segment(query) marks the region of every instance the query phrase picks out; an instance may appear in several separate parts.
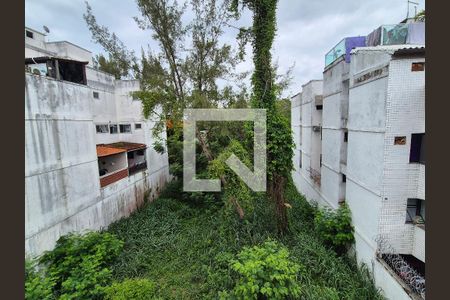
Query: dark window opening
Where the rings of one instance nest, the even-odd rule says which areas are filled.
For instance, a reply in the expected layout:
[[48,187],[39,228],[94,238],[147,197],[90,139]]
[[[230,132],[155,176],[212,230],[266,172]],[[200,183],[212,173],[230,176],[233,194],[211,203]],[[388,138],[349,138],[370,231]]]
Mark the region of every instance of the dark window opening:
[[127,158],[129,159],[133,159],[134,157],[134,152],[127,152]]
[[323,109],[323,105],[316,105],[316,109],[318,110],[322,110]]
[[412,63],[411,70],[411,71],[415,72],[416,71],[424,71],[425,69],[425,63],[423,62],[415,62],[417,63]]
[[30,31],[26,30],[26,37],[33,39],[34,39],[34,33]]
[[425,222],[425,201],[420,199],[407,199],[406,219],[405,223],[424,224]]
[[348,142],[348,131],[345,131],[344,134],[344,142]]
[[96,132],[99,133],[106,133],[110,132],[108,130],[108,125],[96,125]]
[[406,143],[406,136],[398,136],[394,138],[394,145],[405,145]]
[[302,168],[302,151],[299,151],[299,168]]
[[135,129],[141,129],[142,128],[142,124],[138,123],[135,124]]
[[111,125],[109,126],[110,130],[110,134],[117,134],[118,132],[118,126],[114,124],[115,125]]
[[136,151],[136,155],[141,156],[145,155],[144,154],[144,150],[142,149]]
[[129,124],[120,124],[120,133],[131,133],[131,125]]
[[346,180],[346,175],[344,174],[342,174],[342,182],[344,182],[345,184]]
[[410,162],[413,162],[425,164],[425,133],[421,133],[419,134],[412,134],[411,137]]
[[94,91],[93,94],[93,98],[95,99],[99,99],[99,93]]
[[70,61],[58,60],[59,78],[59,79],[68,81],[80,84],[86,84],[85,73],[85,68],[84,64],[78,62]]
[[320,154],[320,167],[322,167],[322,154]]

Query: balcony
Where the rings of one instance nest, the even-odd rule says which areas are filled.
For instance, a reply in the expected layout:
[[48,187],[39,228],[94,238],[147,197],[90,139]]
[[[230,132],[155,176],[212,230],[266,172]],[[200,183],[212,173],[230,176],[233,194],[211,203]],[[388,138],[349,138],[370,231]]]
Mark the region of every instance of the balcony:
[[392,45],[412,44],[425,45],[425,22],[414,22],[412,23],[403,23],[391,25],[382,25],[369,34],[367,37],[366,46]]
[[366,38],[363,36],[359,36],[355,37],[347,37],[343,39],[328,52],[325,56],[325,68],[332,63],[345,54],[345,60],[347,63],[350,62],[350,52],[353,48],[358,47],[364,47],[366,44]]
[[123,142],[117,142],[119,143],[97,145],[98,167],[99,167],[100,185],[102,188],[106,186],[129,176],[145,170],[147,169],[147,165],[145,153],[146,145],[142,144]]

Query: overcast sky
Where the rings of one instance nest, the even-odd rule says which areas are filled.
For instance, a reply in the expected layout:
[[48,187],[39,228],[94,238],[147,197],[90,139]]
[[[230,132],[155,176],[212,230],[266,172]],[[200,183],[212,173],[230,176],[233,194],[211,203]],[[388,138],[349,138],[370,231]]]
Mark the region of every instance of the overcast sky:
[[[396,24],[405,18],[407,13],[407,0],[280,0],[277,13],[277,34],[272,52],[274,60],[279,62],[279,72],[284,72],[295,63],[295,67],[293,71],[293,82],[287,94],[295,94],[301,90],[301,85],[312,79],[321,79],[324,66],[324,55],[344,37],[349,36],[366,35],[382,24]],[[102,52],[102,48],[92,42],[90,33],[82,16],[85,10],[84,0],[25,0],[25,25],[41,32],[44,24],[51,30],[48,36],[49,41],[66,40],[92,51],[95,55]],[[150,32],[139,29],[134,20],[133,16],[140,16],[134,0],[89,0],[90,4],[99,24],[107,26],[130,48],[140,53],[141,46],[156,49],[157,45],[151,38]],[[224,36],[225,40],[235,46],[236,29],[226,28]],[[240,71],[251,70],[253,62],[249,54],[247,60],[237,67]],[[244,14],[242,20],[234,25],[251,25],[250,14]],[[417,10],[424,9],[426,0],[413,0],[419,3]],[[414,6],[410,5],[410,15],[414,13]],[[186,12],[186,18],[190,17],[190,12]]]

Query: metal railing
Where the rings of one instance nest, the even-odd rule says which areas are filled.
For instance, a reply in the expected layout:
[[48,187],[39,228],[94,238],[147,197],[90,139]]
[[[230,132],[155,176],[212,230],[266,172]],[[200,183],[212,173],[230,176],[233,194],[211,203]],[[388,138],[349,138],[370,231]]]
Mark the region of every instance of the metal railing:
[[381,235],[378,235],[375,240],[377,244],[377,253],[378,257],[384,261],[413,292],[417,294],[423,299],[425,299],[425,278],[419,274],[416,270],[409,265],[402,256],[397,253],[395,249],[391,246],[385,237]]

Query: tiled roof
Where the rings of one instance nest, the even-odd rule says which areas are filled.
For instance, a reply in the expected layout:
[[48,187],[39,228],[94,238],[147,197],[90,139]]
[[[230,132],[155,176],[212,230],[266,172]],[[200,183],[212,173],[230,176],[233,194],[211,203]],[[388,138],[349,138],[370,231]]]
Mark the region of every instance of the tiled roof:
[[111,147],[104,145],[97,145],[96,149],[97,151],[97,155],[98,157],[102,157],[116,154],[124,152],[127,150],[119,148]]
[[104,146],[114,148],[123,149],[127,151],[141,149],[143,149],[147,147],[145,144],[138,143],[122,142],[118,142],[116,143],[106,144],[102,146]]

